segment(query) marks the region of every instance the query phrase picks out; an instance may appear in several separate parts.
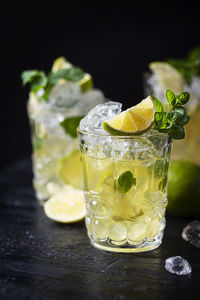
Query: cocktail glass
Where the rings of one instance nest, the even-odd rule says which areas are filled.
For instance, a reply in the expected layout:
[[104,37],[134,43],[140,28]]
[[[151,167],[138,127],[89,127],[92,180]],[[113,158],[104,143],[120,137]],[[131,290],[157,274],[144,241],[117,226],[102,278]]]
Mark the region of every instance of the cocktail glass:
[[[161,244],[165,225],[165,210],[167,203],[167,180],[171,146],[172,142],[167,134],[157,132],[156,130],[151,130],[144,134],[139,136],[110,136],[98,128],[93,130],[78,130],[84,177],[85,200],[87,213],[86,214],[86,224],[88,235],[92,245],[98,248],[105,250],[119,252],[139,252],[148,251],[156,248]],[[132,179],[132,187],[127,191],[121,191],[119,187],[119,181],[128,174]],[[88,118],[88,122],[95,121],[96,125],[98,120],[98,115],[92,119],[92,116]],[[99,116],[109,114],[105,105],[104,114],[100,111]],[[115,104],[115,102],[110,102],[110,107]],[[100,104],[97,109],[102,107]],[[108,108],[109,102],[106,104]]]
[[[27,107],[29,120],[31,127],[31,136],[33,148],[32,156],[33,170],[34,177],[33,182],[37,197],[42,205],[50,197],[60,191],[66,184],[78,189],[83,189],[83,183],[82,170],[80,160],[80,153],[75,125],[92,108],[99,103],[103,103],[105,100],[103,93],[99,90],[95,89],[91,87],[86,90],[82,90],[81,86],[75,82],[60,80],[52,89],[48,97],[45,101],[41,99],[40,94],[42,89],[34,93],[30,91]],[[68,126],[66,131],[63,122]],[[71,65],[67,65],[68,69]]]
[[[186,112],[190,117],[190,121],[185,127],[185,138],[180,141],[174,141],[171,155],[171,159],[176,160],[184,160],[192,162],[196,164],[200,165],[200,158],[199,154],[200,148],[200,135],[199,131],[200,125],[200,76],[193,76],[190,84],[184,83],[183,90],[190,93],[190,100],[185,106]],[[143,77],[144,91],[144,95],[146,96],[150,94],[156,97],[161,100],[164,105],[166,104],[166,100],[165,93],[167,87],[162,87],[155,75],[150,73],[151,72],[146,72]],[[168,76],[166,73],[166,77]]]

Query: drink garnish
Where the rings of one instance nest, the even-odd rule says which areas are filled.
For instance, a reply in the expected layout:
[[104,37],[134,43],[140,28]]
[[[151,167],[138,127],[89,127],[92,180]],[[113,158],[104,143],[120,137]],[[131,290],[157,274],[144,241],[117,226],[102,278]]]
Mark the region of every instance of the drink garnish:
[[117,184],[118,188],[122,193],[126,193],[131,189],[133,185],[136,185],[136,178],[134,178],[132,172],[128,170],[129,171],[126,171],[119,176],[117,180]]
[[188,122],[190,117],[188,116],[184,107],[182,106],[185,104],[189,101],[191,95],[187,92],[183,92],[179,95],[175,95],[172,90],[167,90],[166,93],[166,97],[169,104],[170,109],[169,112],[164,112],[163,106],[162,104],[157,98],[153,97],[152,98],[154,102],[156,110],[154,117],[155,124],[154,125],[157,130],[163,133],[167,133],[172,139],[184,139],[185,135],[184,127]]

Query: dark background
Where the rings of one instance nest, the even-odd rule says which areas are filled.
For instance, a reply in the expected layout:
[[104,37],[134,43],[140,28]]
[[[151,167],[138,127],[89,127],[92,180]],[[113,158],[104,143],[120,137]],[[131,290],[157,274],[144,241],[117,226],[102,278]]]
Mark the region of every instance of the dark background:
[[92,75],[94,79],[95,87],[102,89],[106,97],[116,101],[124,102],[124,109],[143,99],[142,73],[147,69],[148,63],[154,60],[163,60],[169,57],[179,58],[184,56],[190,48],[200,44],[200,27],[199,8],[191,2],[181,4],[174,2],[163,2],[147,8],[146,2],[131,6],[86,8],[85,3],[81,4],[75,3],[74,8],[68,7],[66,1],[66,8],[60,2],[49,5],[44,9],[32,2],[26,6],[15,8],[2,8],[0,14],[1,42],[1,64],[2,68],[1,85],[1,103],[0,134],[1,143],[0,152],[0,168],[20,158],[30,155],[31,149],[29,127],[26,111],[26,105],[28,94],[28,88],[22,87],[20,75],[23,70],[36,68],[48,72],[54,59],[60,56],[64,56],[75,65],[79,66]]

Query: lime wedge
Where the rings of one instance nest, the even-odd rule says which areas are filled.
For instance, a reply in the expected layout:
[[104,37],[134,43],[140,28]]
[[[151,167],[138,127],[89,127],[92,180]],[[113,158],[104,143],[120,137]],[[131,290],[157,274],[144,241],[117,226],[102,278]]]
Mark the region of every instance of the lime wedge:
[[58,222],[67,223],[71,223],[76,222],[81,220],[85,217],[86,213],[85,205],[84,200],[84,193],[83,191],[74,189],[69,187],[66,187],[61,190],[62,191],[49,198],[49,200],[45,202],[44,207],[44,211],[46,216],[51,219]]
[[59,161],[58,168],[58,174],[62,181],[67,184],[72,185],[74,188],[81,189],[83,188],[83,180],[82,167],[80,159],[80,152],[79,150],[75,150],[67,156],[63,158]]
[[55,72],[62,69],[67,69],[73,66],[72,65],[72,64],[65,59],[65,57],[58,57],[53,63],[52,67],[52,71]]
[[85,73],[83,78],[81,80],[77,82],[80,87],[83,93],[84,92],[85,92],[90,89],[93,88],[93,81],[91,75],[87,73]]
[[184,82],[182,77],[180,73],[173,67],[167,63],[157,61],[159,62],[153,62],[149,64],[149,67],[152,72],[156,75],[158,81],[162,87],[164,91],[168,89],[172,90],[175,94],[179,94],[183,91],[184,87]]
[[138,104],[122,112],[118,115],[107,121],[103,123],[103,128],[108,132],[113,135],[138,135],[143,133],[147,131],[152,125],[154,121],[154,110],[155,112],[154,104],[150,95],[147,98],[143,100]]

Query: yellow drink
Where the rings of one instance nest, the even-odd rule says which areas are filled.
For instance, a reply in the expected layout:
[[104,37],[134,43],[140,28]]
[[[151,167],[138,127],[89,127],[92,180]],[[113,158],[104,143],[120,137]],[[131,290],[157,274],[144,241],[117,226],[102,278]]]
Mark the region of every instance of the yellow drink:
[[[167,204],[167,177],[169,162],[171,143],[167,135],[159,133],[151,132],[146,135],[130,137],[115,137],[97,136],[80,132],[82,159],[84,172],[85,192],[86,210],[87,208],[86,224],[90,240],[95,247],[106,250],[120,252],[138,252],[151,250],[158,247],[162,240],[163,232],[165,225],[165,208]],[[131,173],[135,180],[135,184],[125,193],[120,190],[118,186],[119,176],[128,171]],[[95,144],[98,140],[98,145],[93,145],[93,139]]]
[[174,141],[172,152],[172,159],[179,160],[184,160],[192,162],[197,164],[200,165],[200,154],[199,156],[200,150],[200,107],[198,107],[195,112],[191,113],[190,120],[188,124],[186,124],[185,129],[186,135],[184,140],[178,141]]

